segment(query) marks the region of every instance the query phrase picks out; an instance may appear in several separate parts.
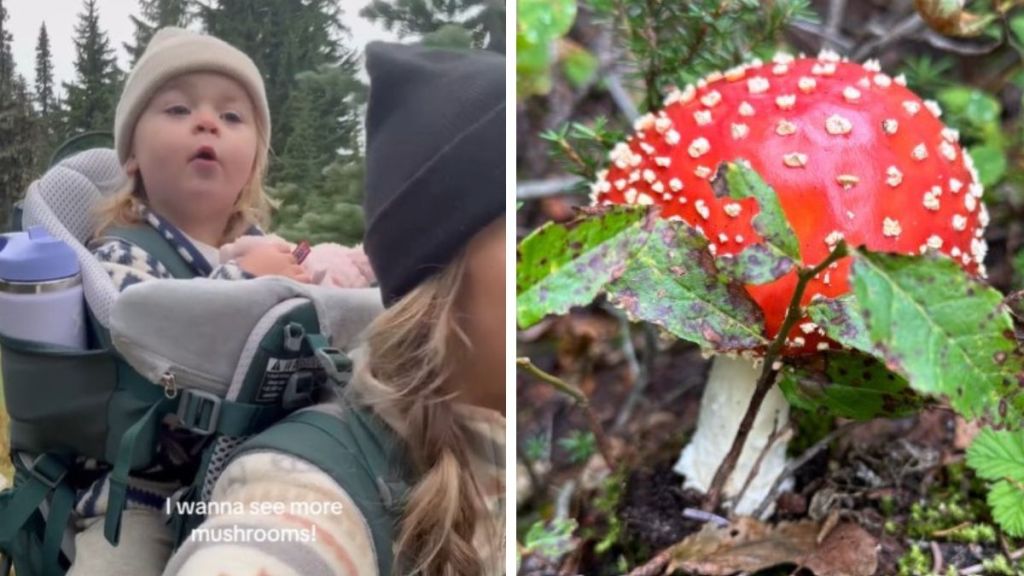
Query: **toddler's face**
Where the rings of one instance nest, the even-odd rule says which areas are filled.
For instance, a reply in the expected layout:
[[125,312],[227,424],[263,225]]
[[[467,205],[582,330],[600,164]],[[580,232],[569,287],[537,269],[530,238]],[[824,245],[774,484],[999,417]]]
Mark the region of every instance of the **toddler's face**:
[[237,81],[220,74],[203,72],[181,75],[167,82],[152,98],[136,124],[132,142],[133,159],[138,163],[149,201],[154,209],[180,225],[214,222],[228,218],[241,190],[251,176],[258,148],[258,137],[254,107],[247,93]]

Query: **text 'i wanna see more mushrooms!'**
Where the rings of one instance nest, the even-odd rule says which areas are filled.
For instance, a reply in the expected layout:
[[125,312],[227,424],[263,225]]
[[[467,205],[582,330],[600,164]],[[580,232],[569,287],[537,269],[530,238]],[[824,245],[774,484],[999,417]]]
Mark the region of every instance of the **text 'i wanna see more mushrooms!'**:
[[[710,75],[696,84],[669,93],[662,109],[637,119],[633,136],[610,151],[610,165],[592,186],[594,204],[659,205],[662,218],[681,219],[706,236],[712,255],[734,255],[763,240],[751,222],[759,209],[755,198],[737,199],[716,195],[713,179],[724,162],[743,162],[756,171],[773,190],[798,240],[803,265],[812,266],[825,260],[839,241],[876,251],[917,255],[932,249],[949,255],[971,273],[983,276],[986,244],[982,237],[989,218],[981,199],[983,189],[969,155],[959,146],[959,133],[943,125],[938,104],[921,99],[906,87],[904,78],[885,75],[875,60],[858,65],[825,50],[816,59],[777,54],[771,63],[756,62]],[[734,439],[759,373],[751,359],[764,352],[759,350],[740,358],[717,356],[704,396],[696,434],[675,465],[689,486],[705,491]],[[735,497],[775,428],[788,419],[788,405],[776,386],[766,398],[738,464],[723,493]],[[780,330],[798,281],[795,269],[776,280],[745,288],[764,313],[766,338],[774,338]],[[776,442],[765,456],[756,478],[733,509],[739,514],[752,512],[785,466],[785,442]],[[801,306],[818,295],[833,298],[849,292],[850,258],[833,263],[808,283]],[[836,347],[812,321],[803,317],[787,335],[783,355],[798,355]]]

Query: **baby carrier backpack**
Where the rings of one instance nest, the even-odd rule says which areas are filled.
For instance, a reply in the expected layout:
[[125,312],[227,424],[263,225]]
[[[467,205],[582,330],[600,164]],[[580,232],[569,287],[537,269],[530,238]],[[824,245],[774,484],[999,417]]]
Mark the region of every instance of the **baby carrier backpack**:
[[74,558],[75,493],[88,487],[100,474],[111,473],[104,533],[108,541],[117,545],[129,474],[152,465],[158,430],[166,420],[203,438],[203,455],[193,482],[171,497],[169,521],[179,546],[203,517],[180,515],[178,503],[208,501],[217,478],[231,459],[255,450],[276,450],[305,458],[340,481],[367,519],[382,576],[391,572],[393,537],[407,485],[398,442],[389,428],[367,410],[353,407],[331,413],[341,404],[317,405],[324,398],[338,395],[351,376],[350,353],[359,334],[382,309],[377,289],[337,289],[303,285],[277,277],[235,282],[197,278],[175,249],[152,227],[112,228],[102,235],[130,241],[158,259],[177,279],[140,283],[118,292],[110,276],[84,245],[96,232],[95,206],[122,185],[124,176],[113,149],[82,150],[57,162],[27,190],[19,225],[37,225],[74,248],[80,264],[88,319],[88,350],[72,349],[0,336],[0,361],[15,475],[12,486],[0,493],[0,576],[57,576],[64,575]]

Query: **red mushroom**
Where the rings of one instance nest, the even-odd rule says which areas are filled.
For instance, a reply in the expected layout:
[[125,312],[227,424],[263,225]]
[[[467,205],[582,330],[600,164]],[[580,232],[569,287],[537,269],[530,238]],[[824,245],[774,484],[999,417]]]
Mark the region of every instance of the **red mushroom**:
[[[750,223],[758,208],[755,199],[717,198],[711,184],[721,162],[746,160],[775,191],[798,240],[805,266],[823,261],[838,240],[879,251],[919,254],[931,248],[948,254],[972,272],[984,275],[986,209],[980,200],[983,190],[969,155],[959,145],[959,133],[942,125],[938,104],[923,100],[908,89],[902,76],[892,78],[881,71],[878,62],[851,63],[825,50],[816,59],[777,54],[771,64],[758,61],[723,72],[713,73],[693,86],[673,91],[665,100],[663,109],[635,121],[635,134],[612,150],[609,167],[592,187],[595,204],[658,204],[663,217],[680,218],[707,236],[713,254],[735,254],[762,240]],[[705,489],[733,437],[748,398],[730,382],[720,397],[714,396],[715,377],[727,367],[715,365],[705,396],[697,434],[681,461],[690,485]],[[773,338],[780,328],[797,281],[795,270],[773,282],[746,288],[764,312],[767,338]],[[849,259],[838,261],[808,285],[802,304],[819,294],[832,298],[849,292]],[[820,328],[804,318],[787,337],[786,355],[833,347]],[[751,438],[769,436],[774,419],[789,410],[776,388],[766,402]],[[731,494],[745,479],[744,460],[749,466],[760,451],[749,442],[725,495]],[[720,415],[704,417],[710,406],[740,405],[735,422]],[[725,446],[694,457],[694,446],[708,439]],[[768,457],[756,482],[766,488],[774,479]],[[731,367],[745,378],[757,376],[749,365]],[[759,501],[759,486],[750,486],[749,499]],[[782,467],[784,444],[774,462]]]

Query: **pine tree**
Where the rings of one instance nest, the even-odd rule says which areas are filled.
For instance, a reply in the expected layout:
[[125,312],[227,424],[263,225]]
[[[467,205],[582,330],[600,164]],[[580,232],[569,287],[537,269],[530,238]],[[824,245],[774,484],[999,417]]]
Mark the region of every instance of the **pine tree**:
[[[476,47],[485,48],[501,53],[505,53],[505,0],[373,0],[359,14],[372,22],[380,22],[387,29],[396,33],[401,37],[412,36],[423,36],[428,44],[442,45],[449,44],[453,36],[450,30],[444,31],[446,27],[457,25],[471,32]],[[444,38],[439,40],[426,37],[443,32]]]
[[293,119],[293,130],[280,157],[276,159],[273,169],[274,194],[282,207],[275,219],[278,233],[287,238],[348,243],[357,242],[362,236],[362,165],[360,136],[366,88],[357,78],[358,60],[354,54],[349,54],[339,65],[322,67],[299,75],[296,88],[284,113]]
[[45,21],[41,26],[37,42],[36,51],[35,80],[35,96],[37,108],[44,119],[49,117],[55,106],[53,83],[53,65],[49,38],[46,27]]
[[341,12],[337,0],[265,0],[257,3],[244,0],[217,0],[213,5],[200,5],[200,17],[207,31],[232,44],[251,57],[263,74],[271,116],[274,120],[272,148],[279,151],[283,149],[291,129],[291,119],[282,113],[300,72],[316,69],[319,65],[336,63],[344,55],[339,52],[339,37],[346,32],[341,20]]
[[161,28],[169,26],[186,27],[192,19],[191,8],[192,0],[139,0],[141,16],[129,15],[135,27],[133,43],[123,43],[124,47],[131,57],[132,66],[136,63],[141,56],[155,32]]
[[35,152],[36,127],[29,92],[24,78],[16,73],[11,48],[13,37],[8,28],[8,16],[3,0],[0,0],[0,226],[6,229],[14,202],[23,195],[25,188],[31,179]]
[[122,74],[117,65],[115,54],[107,34],[99,28],[99,16],[95,0],[85,0],[84,12],[79,15],[79,21],[75,28],[76,63],[76,79],[74,83],[65,83],[67,114],[67,136],[91,130],[111,130],[118,93],[122,82]]

